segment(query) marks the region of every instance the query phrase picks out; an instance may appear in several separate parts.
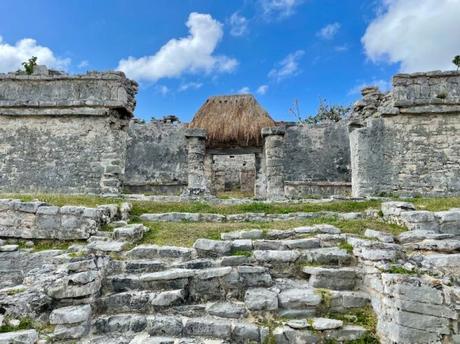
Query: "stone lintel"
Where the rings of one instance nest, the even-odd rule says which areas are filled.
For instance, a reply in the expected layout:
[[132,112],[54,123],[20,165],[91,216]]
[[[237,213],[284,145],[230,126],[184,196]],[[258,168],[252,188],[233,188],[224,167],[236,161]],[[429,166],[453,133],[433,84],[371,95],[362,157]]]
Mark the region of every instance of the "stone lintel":
[[197,138],[201,138],[205,140],[207,139],[207,132],[205,129],[199,128],[187,128],[185,131],[185,137],[188,138],[196,137]]
[[262,128],[261,133],[263,137],[271,136],[276,135],[280,136],[284,136],[286,131],[285,128],[281,127],[268,127],[266,128]]

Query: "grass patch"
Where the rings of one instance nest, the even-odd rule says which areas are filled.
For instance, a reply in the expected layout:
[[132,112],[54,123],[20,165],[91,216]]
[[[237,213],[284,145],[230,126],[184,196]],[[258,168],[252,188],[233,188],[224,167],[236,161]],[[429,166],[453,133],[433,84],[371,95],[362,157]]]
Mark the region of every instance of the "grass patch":
[[252,256],[252,252],[248,250],[238,250],[231,253],[233,254],[231,255],[236,256],[241,256],[250,257]]
[[348,253],[350,254],[353,253],[353,246],[347,242],[345,241],[341,241],[338,245],[339,248],[344,250]]
[[18,199],[22,201],[27,202],[37,200],[47,203],[51,205],[60,206],[69,205],[91,207],[96,207],[100,205],[109,204],[118,204],[124,201],[120,198],[108,198],[96,196],[88,195],[76,195],[54,194],[0,194],[0,199]]
[[189,212],[193,213],[202,212],[200,213],[237,214],[250,212],[254,213],[283,214],[298,212],[319,212],[323,211],[346,212],[360,212],[370,208],[380,208],[381,201],[376,200],[362,201],[335,201],[319,203],[271,203],[255,202],[247,204],[233,205],[218,205],[200,202],[165,203],[146,201],[133,201],[133,206],[132,215],[138,216],[145,213]]
[[33,251],[56,250],[67,250],[71,245],[76,244],[85,244],[88,242],[84,241],[71,241],[49,240],[33,240],[34,244],[35,245],[31,247],[27,247],[26,243],[27,242],[22,240],[18,242],[18,246],[23,249],[28,248],[32,249]]
[[282,230],[291,229],[295,227],[327,223],[340,228],[342,232],[362,235],[367,228],[372,228],[378,230],[385,231],[396,235],[407,230],[404,228],[393,224],[389,224],[373,219],[341,220],[329,217],[321,217],[323,218],[310,219],[295,221],[254,222],[234,223],[216,223],[200,222],[196,223],[182,222],[147,222],[143,223],[151,230],[143,236],[142,244],[173,245],[178,246],[191,247],[196,240],[200,238],[219,240],[221,233],[241,230],[258,229],[265,231],[273,229]]
[[21,321],[17,327],[14,327],[8,324],[9,319],[11,318],[6,318],[4,319],[4,323],[0,328],[0,333],[12,332],[17,331],[30,329],[34,328],[34,322],[31,318],[27,317],[24,317],[20,319],[17,319]]
[[367,306],[365,307],[352,309],[347,312],[348,313],[330,312],[326,314],[327,319],[328,318],[342,320],[346,324],[358,325],[365,328],[372,334],[376,334],[377,318],[371,306]]
[[389,269],[384,272],[387,273],[401,274],[412,275],[416,275],[417,273],[417,271],[413,270],[409,270],[403,267],[404,266],[395,265],[391,265]]
[[415,205],[417,209],[421,210],[436,211],[441,211],[448,210],[451,208],[460,208],[460,197],[441,197],[437,198],[415,198],[407,200]]
[[217,194],[217,198],[222,199],[237,199],[248,198],[252,198],[254,197],[254,193],[252,192],[244,192],[236,190],[234,191],[228,191],[220,192]]

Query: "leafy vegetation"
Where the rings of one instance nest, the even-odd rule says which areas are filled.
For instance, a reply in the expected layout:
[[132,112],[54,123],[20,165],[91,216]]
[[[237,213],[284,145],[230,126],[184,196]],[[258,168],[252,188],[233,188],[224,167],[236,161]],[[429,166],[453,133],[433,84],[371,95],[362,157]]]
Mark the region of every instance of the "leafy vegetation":
[[316,115],[308,115],[304,117],[302,116],[298,100],[295,100],[293,106],[289,110],[290,113],[294,115],[297,119],[299,123],[304,124],[312,125],[331,122],[338,122],[343,119],[348,117],[351,110],[351,106],[333,105],[329,105],[325,99],[320,99],[320,103]]
[[17,331],[30,329],[34,328],[34,323],[32,319],[28,317],[24,317],[20,319],[19,318],[20,322],[18,326],[11,326],[9,323],[10,318],[6,318],[4,319],[4,323],[0,328],[0,333],[3,333]]
[[26,73],[26,74],[30,75],[33,73],[35,65],[36,67],[37,65],[37,58],[36,56],[32,56],[28,61],[22,62],[22,66],[23,66]]
[[460,68],[460,55],[456,55],[458,56],[455,56],[452,62],[457,66],[457,72]]

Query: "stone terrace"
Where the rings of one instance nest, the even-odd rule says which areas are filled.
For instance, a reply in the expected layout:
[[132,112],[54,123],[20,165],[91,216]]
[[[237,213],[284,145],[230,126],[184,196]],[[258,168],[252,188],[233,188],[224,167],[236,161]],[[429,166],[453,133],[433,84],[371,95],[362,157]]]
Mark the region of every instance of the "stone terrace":
[[[291,226],[289,220],[266,223],[261,229],[247,229],[255,215],[240,214],[234,219],[241,229],[221,232],[220,238],[199,237],[191,247],[163,246],[145,240],[158,230],[155,226],[163,221],[172,226],[176,223],[193,226],[191,222],[175,222],[189,219],[175,214],[153,214],[140,216],[144,223],[130,223],[129,219],[138,220],[136,216],[128,216],[131,206],[125,203],[95,208],[57,207],[57,216],[74,215],[73,223],[86,227],[76,214],[94,213],[97,217],[87,239],[73,242],[62,249],[54,249],[58,242],[45,247],[43,242],[18,239],[31,237],[12,234],[0,241],[0,343],[72,343],[294,343],[387,343],[436,343],[457,341],[460,290],[458,284],[460,256],[460,209],[435,212],[417,210],[413,204],[404,202],[384,202],[380,208],[356,213],[334,213],[344,224],[371,220],[394,229],[385,222],[401,224],[410,230],[396,235],[371,228],[354,234],[321,220],[331,218],[318,215],[310,225]],[[3,201],[0,216],[0,228],[10,228],[3,222],[13,214],[25,226],[22,215],[38,216],[40,207],[52,207],[41,202]],[[74,233],[61,219],[59,230],[51,233]],[[224,227],[229,222],[217,222],[212,225]],[[33,220],[28,233],[35,233]],[[284,229],[267,229],[278,224]],[[206,226],[208,221],[195,224]]]

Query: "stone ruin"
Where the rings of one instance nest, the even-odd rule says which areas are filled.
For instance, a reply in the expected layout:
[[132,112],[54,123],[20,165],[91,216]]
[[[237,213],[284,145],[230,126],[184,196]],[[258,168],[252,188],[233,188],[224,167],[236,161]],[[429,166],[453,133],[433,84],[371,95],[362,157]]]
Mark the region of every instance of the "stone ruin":
[[[378,343],[389,344],[460,344],[460,209],[434,212],[416,209],[412,203],[390,201],[381,203],[381,208],[357,212],[323,212],[275,214],[257,213],[220,214],[204,213],[146,213],[130,217],[131,205],[126,202],[95,207],[57,206],[37,201],[26,202],[15,199],[0,199],[0,344],[7,343],[118,343],[231,344]],[[438,72],[395,75],[392,91],[384,95],[376,88],[365,88],[348,121],[311,126],[274,122],[252,96],[211,97],[188,125],[172,117],[145,124],[133,119],[137,84],[114,72],[69,76],[42,68],[35,75],[0,74],[0,193],[82,193],[122,197],[124,193],[155,193],[148,200],[172,201],[206,200],[220,204],[249,203],[253,200],[217,200],[216,193],[237,188],[268,202],[308,202],[301,199],[315,195],[389,196],[456,195],[460,194],[460,72]],[[164,222],[235,223],[297,221],[326,218],[341,222],[372,219],[404,227],[408,231],[395,235],[367,228],[362,235],[349,234],[326,222],[280,230],[249,229],[220,233],[220,238],[199,238],[191,248],[140,244],[149,229],[143,224]],[[32,240],[73,241],[68,249],[34,250]],[[355,322],[362,317],[375,322],[375,333]],[[1,331],[19,326],[27,318],[34,326],[21,330]],[[225,117],[224,126],[235,126],[228,132],[224,132],[218,117]]]

